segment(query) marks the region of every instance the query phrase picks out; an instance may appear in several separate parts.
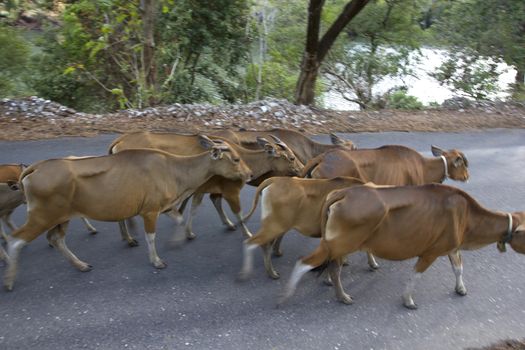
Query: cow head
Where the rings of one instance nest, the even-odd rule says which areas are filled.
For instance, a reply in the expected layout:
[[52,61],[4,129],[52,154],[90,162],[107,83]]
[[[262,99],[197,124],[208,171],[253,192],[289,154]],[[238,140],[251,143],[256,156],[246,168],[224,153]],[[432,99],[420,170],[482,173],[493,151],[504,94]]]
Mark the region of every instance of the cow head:
[[228,178],[236,180],[240,179],[244,181],[250,181],[253,173],[241,158],[237,151],[232,148],[228,143],[220,140],[212,140],[208,137],[204,135],[199,135],[199,144],[205,149],[209,151],[212,160],[215,162],[214,169],[215,174]]
[[443,156],[446,160],[448,177],[453,180],[462,181],[467,181],[469,178],[468,165],[468,161],[465,155],[461,152],[455,149],[448,150],[446,151],[436,146],[432,145],[431,148],[433,156],[439,157]]
[[519,224],[513,232],[513,236],[509,243],[511,245],[512,249],[521,254],[525,254],[525,212],[512,212],[513,219]]
[[340,137],[333,133],[330,133],[330,139],[332,144],[335,145],[343,147],[349,149],[354,150],[352,149],[357,149],[357,148],[353,143],[352,141],[344,139]]
[[278,176],[295,176],[299,174],[303,167],[302,163],[298,160],[292,150],[282,141],[277,136],[269,135],[273,139],[273,143],[262,137],[257,137],[257,143],[266,151],[273,173]]

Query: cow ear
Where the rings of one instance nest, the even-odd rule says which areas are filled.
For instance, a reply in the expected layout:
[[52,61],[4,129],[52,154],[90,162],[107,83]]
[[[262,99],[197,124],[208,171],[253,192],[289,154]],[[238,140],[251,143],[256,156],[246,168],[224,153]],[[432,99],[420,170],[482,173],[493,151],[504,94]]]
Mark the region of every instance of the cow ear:
[[7,184],[11,190],[15,191],[20,190],[20,187],[18,183],[14,181],[7,181]]
[[267,139],[263,137],[257,136],[256,139],[257,142],[260,147],[264,148],[268,145],[270,145],[270,143]]
[[221,148],[217,147],[213,147],[211,150],[211,158],[214,160],[218,160],[223,158],[223,152]]
[[441,156],[446,151],[434,145],[431,145],[431,150],[433,155],[437,157]]
[[200,144],[204,149],[208,150],[212,148],[215,144],[215,142],[208,137],[204,135],[198,135],[198,140]]
[[347,142],[345,140],[333,133],[330,133],[330,139],[332,144],[337,145],[343,145]]

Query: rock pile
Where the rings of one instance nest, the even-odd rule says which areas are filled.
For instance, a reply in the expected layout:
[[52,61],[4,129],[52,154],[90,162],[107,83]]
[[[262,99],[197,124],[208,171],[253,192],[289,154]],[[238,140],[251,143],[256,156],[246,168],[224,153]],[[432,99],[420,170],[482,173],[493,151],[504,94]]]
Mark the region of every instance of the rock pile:
[[[74,109],[66,107],[58,103],[34,96],[23,99],[4,99],[0,100],[0,116],[15,118],[21,117],[32,118],[65,118],[74,116],[78,114]],[[80,113],[82,115],[86,114]]]

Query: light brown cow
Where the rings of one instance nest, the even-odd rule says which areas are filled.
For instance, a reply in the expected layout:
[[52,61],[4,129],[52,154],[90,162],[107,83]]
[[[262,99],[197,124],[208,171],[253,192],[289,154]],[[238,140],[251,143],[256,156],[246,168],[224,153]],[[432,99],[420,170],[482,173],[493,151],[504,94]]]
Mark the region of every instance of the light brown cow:
[[[10,181],[14,182],[18,182],[19,178],[22,173],[24,169],[28,167],[26,164],[0,164],[0,182],[5,183]],[[10,218],[11,213],[6,216],[2,218],[5,224],[12,230],[16,230],[16,227]],[[84,223],[89,231],[93,234],[97,234],[97,229],[91,225],[89,221],[82,217],[81,219]],[[6,236],[0,222],[0,231],[5,239]]]
[[0,164],[0,182],[2,183],[6,183],[10,181],[18,182],[18,180],[22,172],[27,166],[28,165],[22,164]]
[[349,140],[345,140],[334,134],[330,134],[332,144],[324,144],[316,142],[299,132],[291,130],[278,129],[256,131],[246,130],[235,131],[231,130],[224,130],[216,132],[215,135],[223,137],[231,141],[248,148],[259,148],[256,139],[259,137],[269,138],[273,136],[277,137],[290,147],[299,160],[304,164],[313,158],[327,151],[335,149],[355,149],[355,145]]
[[[274,269],[271,259],[271,246],[274,241],[281,238],[287,231],[294,229],[308,237],[321,237],[321,211],[325,198],[331,191],[357,185],[363,185],[360,179],[340,177],[331,179],[309,179],[281,177],[274,177],[264,181],[257,189],[251,209],[244,220],[248,220],[255,211],[259,198],[261,194],[261,227],[255,235],[244,242],[244,257],[242,269],[238,277],[245,279],[251,275],[253,268],[253,250],[259,246],[263,249],[264,265],[269,276],[275,279],[279,278],[279,273]],[[375,262],[369,262],[373,267]],[[281,255],[277,251],[275,255]]]
[[[247,149],[233,143],[229,143],[224,138],[212,138],[217,142],[224,142],[237,151],[240,156],[252,171],[253,178],[248,184],[256,185],[264,180],[270,174],[294,176],[299,174],[303,166],[296,158],[292,151],[280,140],[274,137],[274,144],[263,138],[256,139],[261,149],[253,150]],[[195,235],[192,230],[192,221],[198,207],[202,201],[204,194],[211,193],[210,197],[222,221],[229,229],[234,230],[236,226],[229,220],[222,207],[222,197],[226,200],[237,219],[245,235],[252,237],[242,218],[240,202],[240,192],[244,184],[244,181],[228,179],[220,176],[214,176],[197,189],[193,197],[190,215],[186,225],[186,235],[187,239],[193,239]],[[163,133],[142,132],[122,135],[110,145],[109,153],[114,153],[124,149],[143,148],[151,148],[158,149],[175,154],[189,155],[201,153],[203,149],[196,135],[187,135],[172,133]]]
[[463,153],[455,149],[446,151],[434,146],[430,147],[435,158],[426,158],[413,149],[404,146],[394,145],[388,145],[375,149],[362,149],[350,151],[346,150],[336,150],[327,152],[313,159],[304,166],[302,177],[323,178],[330,178],[338,176],[348,176],[358,178],[366,182],[372,182],[378,185],[393,185],[397,186],[410,185],[418,185],[442,182],[447,178],[454,180],[465,181],[469,178],[467,159]]
[[402,260],[418,257],[414,270],[403,295],[404,306],[411,309],[417,308],[412,296],[416,279],[440,256],[448,255],[456,278],[455,290],[460,295],[466,295],[466,290],[462,278],[462,261],[460,250],[472,250],[497,242],[500,251],[505,251],[505,243],[509,243],[515,251],[525,254],[525,212],[504,213],[491,211],[483,207],[464,191],[453,187],[439,184],[419,186],[391,187],[380,188],[364,185],[336,191],[329,195],[323,208],[323,235],[319,247],[310,255],[298,261],[293,271],[282,300],[292,295],[302,275],[313,268],[326,264],[335,287],[337,299],[346,304],[352,303],[352,298],[344,292],[340,281],[341,260],[347,255],[357,251],[366,251],[387,260]]
[[48,241],[60,250],[66,258],[81,271],[89,271],[91,266],[80,260],[67,248],[64,237],[69,220],[74,216],[83,216],[102,221],[119,221],[139,215],[143,218],[150,261],[156,268],[163,268],[167,266],[157,255],[155,244],[156,221],[159,214],[175,205],[214,175],[219,175],[234,179],[250,179],[250,171],[236,151],[224,144],[218,144],[203,136],[200,141],[210,150],[196,156],[176,156],[163,151],[148,149],[127,150],[113,155],[79,159],[55,159],[43,161],[31,166],[22,173],[21,180],[26,197],[28,210],[26,223],[13,233],[8,245],[8,267],[5,275],[4,284],[7,289],[12,289],[16,273],[18,257],[22,247],[48,229]]
[[[13,232],[16,228],[15,224],[12,221],[10,216],[17,207],[25,203],[25,198],[23,192],[19,188],[16,182],[10,181],[6,183],[0,182],[0,218]],[[0,224],[0,233],[3,238],[7,243],[8,237],[5,232],[3,228],[1,221]]]

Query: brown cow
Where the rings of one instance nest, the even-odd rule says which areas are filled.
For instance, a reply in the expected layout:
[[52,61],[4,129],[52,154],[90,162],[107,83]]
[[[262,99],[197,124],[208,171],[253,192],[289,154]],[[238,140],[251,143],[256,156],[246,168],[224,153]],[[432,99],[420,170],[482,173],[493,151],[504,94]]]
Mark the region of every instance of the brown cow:
[[[26,164],[0,164],[0,183],[6,183],[10,181],[14,182],[18,182],[19,178],[22,173],[24,169],[28,167]],[[95,234],[97,233],[97,229],[91,225],[91,223],[85,218],[81,217],[81,219],[84,223],[90,233]],[[10,214],[9,214],[3,218],[5,223],[11,230],[15,230],[16,227],[10,218]],[[0,222],[0,232],[5,239],[6,236]]]
[[81,271],[89,271],[91,266],[80,260],[67,248],[64,237],[69,220],[74,216],[83,216],[102,221],[120,221],[138,215],[143,218],[150,261],[156,268],[163,268],[167,266],[157,255],[155,244],[156,221],[159,214],[175,205],[215,174],[234,179],[246,179],[251,176],[250,171],[241,159],[236,151],[224,144],[218,144],[203,136],[200,140],[209,151],[195,156],[176,156],[163,151],[148,149],[127,150],[113,155],[99,157],[76,159],[53,159],[40,162],[31,166],[22,173],[21,180],[26,197],[28,210],[26,223],[13,233],[8,245],[8,266],[3,283],[8,290],[12,289],[16,273],[18,257],[22,247],[48,229],[48,241],[60,250],[66,258]]
[[418,257],[414,270],[403,295],[404,306],[411,309],[418,308],[412,298],[415,282],[428,267],[440,256],[448,255],[456,278],[455,290],[460,295],[466,295],[466,290],[462,278],[462,262],[460,250],[473,250],[497,242],[500,251],[505,251],[505,243],[509,243],[515,251],[525,254],[525,212],[504,213],[491,211],[483,207],[464,191],[453,187],[439,184],[431,184],[420,186],[390,187],[357,186],[332,192],[328,197],[323,207],[323,234],[319,247],[310,255],[298,261],[293,271],[282,300],[292,295],[301,277],[305,272],[326,263],[335,286],[337,299],[346,304],[352,303],[352,298],[344,292],[340,281],[341,260],[347,255],[357,251],[365,251],[388,260],[402,260]]
[[259,137],[269,138],[273,136],[277,137],[290,147],[299,160],[304,164],[313,158],[327,151],[335,149],[355,149],[355,145],[350,140],[345,140],[334,134],[330,134],[332,144],[324,144],[316,142],[299,132],[291,130],[278,129],[256,131],[244,130],[239,131],[225,130],[216,132],[215,135],[223,137],[231,141],[248,148],[259,148],[256,139]]
[[[10,181],[6,183],[0,182],[0,218],[13,232],[16,228],[15,224],[12,221],[10,217],[14,210],[19,206],[25,202],[25,198],[23,192],[18,188],[17,182]],[[1,221],[0,224],[0,234],[7,243],[8,237],[5,232],[3,228]]]
[[463,153],[455,149],[446,151],[434,146],[430,147],[435,158],[426,158],[413,149],[404,146],[394,145],[388,145],[375,149],[362,149],[350,151],[346,150],[336,150],[327,152],[313,159],[304,166],[302,177],[323,178],[330,178],[338,176],[347,176],[359,178],[366,182],[372,182],[378,185],[393,185],[397,186],[410,185],[418,185],[442,182],[447,178],[462,181],[468,180],[469,176],[467,159]]
[[[329,179],[309,179],[281,177],[274,177],[266,180],[257,188],[251,210],[243,220],[248,220],[254,212],[261,194],[262,211],[261,216],[261,227],[255,235],[244,242],[244,255],[243,266],[239,278],[244,279],[248,278],[253,269],[253,250],[259,246],[263,249],[264,265],[269,276],[275,279],[279,278],[279,273],[273,268],[271,258],[271,247],[273,242],[283,236],[287,231],[294,229],[308,237],[321,238],[321,211],[325,198],[331,191],[357,185],[363,185],[362,181],[358,179],[341,177]],[[369,261],[370,266],[374,266],[374,262]]]
[[[273,144],[263,138],[258,138],[257,141],[261,149],[253,150],[231,143],[222,138],[212,138],[217,142],[224,142],[237,151],[240,156],[252,171],[253,179],[247,184],[256,185],[266,178],[270,174],[298,176],[303,166],[296,158],[292,151],[279,138],[273,137],[275,143]],[[243,181],[227,179],[219,176],[214,176],[197,189],[193,197],[190,215],[186,225],[186,235],[188,239],[193,239],[195,235],[192,230],[192,220],[205,193],[210,193],[212,201],[222,221],[229,229],[234,230],[235,226],[228,218],[222,208],[222,196],[226,200],[237,219],[245,235],[252,237],[241,216],[240,192],[244,184]],[[202,147],[198,140],[198,136],[169,133],[140,132],[122,135],[110,145],[109,152],[114,153],[124,149],[143,148],[153,148],[180,155],[191,155],[203,152]]]

